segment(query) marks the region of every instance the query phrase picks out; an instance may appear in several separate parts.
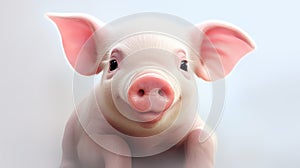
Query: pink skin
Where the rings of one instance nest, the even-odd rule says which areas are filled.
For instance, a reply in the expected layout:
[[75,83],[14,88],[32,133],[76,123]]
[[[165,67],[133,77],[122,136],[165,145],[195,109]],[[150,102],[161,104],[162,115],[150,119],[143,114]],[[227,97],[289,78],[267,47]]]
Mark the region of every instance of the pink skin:
[[[136,113],[136,117],[147,123],[147,127],[144,126],[145,123],[128,120],[116,108],[110,88],[111,84],[111,79],[114,79],[114,73],[108,71],[108,60],[115,55],[97,56],[97,47],[104,41],[103,37],[94,36],[89,41],[87,45],[83,46],[95,31],[103,27],[103,23],[99,21],[95,18],[84,14],[48,14],[49,18],[56,24],[60,32],[65,53],[70,64],[77,72],[83,75],[93,75],[98,73],[104,71],[101,83],[95,89],[96,96],[99,97],[98,104],[102,109],[103,115],[113,127],[129,135],[139,136],[144,137],[154,135],[167,128],[176,118],[180,112],[178,105],[182,99],[190,100],[191,97],[184,96],[188,94],[177,93],[178,88],[184,92],[194,92],[197,90],[189,90],[189,79],[194,73],[200,78],[208,81],[220,79],[228,75],[240,59],[246,54],[254,49],[254,44],[242,31],[232,26],[220,22],[212,21],[201,24],[197,26],[205,35],[198,47],[202,59],[184,52],[177,52],[187,50],[171,39],[169,47],[162,49],[171,50],[179,57],[174,58],[175,62],[179,62],[186,57],[193,61],[191,62],[189,72],[183,72],[176,64],[177,73],[189,77],[180,79],[176,85],[160,76],[160,74],[153,73],[139,74],[133,81],[128,88],[126,95],[128,99],[128,107],[131,107]],[[108,133],[101,136],[101,140],[109,143],[111,148],[119,153],[113,152],[97,144],[85,130],[82,124],[79,120],[78,115],[85,113],[89,121],[93,121],[97,119],[95,111],[84,109],[88,105],[89,109],[94,109],[98,105],[89,100],[93,97],[89,96],[77,108],[78,113],[73,113],[66,126],[62,146],[63,152],[61,168],[97,168],[101,167],[112,168],[137,168],[141,167],[145,168],[176,167],[195,168],[197,167],[210,168],[214,167],[214,156],[216,145],[216,140],[215,136],[211,136],[205,143],[199,143],[199,138],[200,134],[206,134],[200,129],[203,124],[199,116],[196,117],[192,129],[182,138],[180,142],[168,150],[152,156],[142,157],[130,157],[132,152],[130,147],[125,140],[120,137],[109,132],[104,122],[97,123],[97,126],[89,125],[96,132]],[[220,55],[222,64],[225,73],[221,73],[214,63],[219,57]],[[146,46],[150,45],[149,39],[138,44]],[[204,70],[204,65],[213,71],[210,75]],[[161,142],[157,142],[157,146],[161,145],[166,140],[161,140]],[[153,40],[161,41],[166,40],[159,37]],[[76,67],[76,60],[82,63]],[[83,57],[78,58],[79,51]]]

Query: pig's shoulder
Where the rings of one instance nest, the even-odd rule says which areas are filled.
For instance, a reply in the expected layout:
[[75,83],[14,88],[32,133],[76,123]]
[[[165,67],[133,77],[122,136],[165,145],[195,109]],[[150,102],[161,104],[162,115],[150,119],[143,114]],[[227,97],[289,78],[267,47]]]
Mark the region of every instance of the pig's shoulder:
[[76,141],[79,139],[83,132],[84,131],[80,123],[77,115],[76,112],[73,112],[69,118],[66,124],[65,131],[65,136],[69,136],[70,137]]

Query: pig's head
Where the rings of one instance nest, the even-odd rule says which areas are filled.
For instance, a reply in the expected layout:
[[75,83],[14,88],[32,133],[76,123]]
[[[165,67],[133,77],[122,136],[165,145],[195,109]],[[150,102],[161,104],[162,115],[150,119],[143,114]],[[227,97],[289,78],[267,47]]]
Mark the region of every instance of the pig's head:
[[190,41],[181,40],[165,33],[161,33],[154,31],[137,32],[129,35],[123,36],[112,42],[108,42],[116,35],[112,33],[110,26],[104,26],[104,24],[91,16],[79,14],[70,14],[66,15],[56,14],[48,14],[57,26],[60,32],[65,53],[68,60],[73,68],[79,73],[83,75],[95,75],[102,71],[103,75],[100,84],[96,87],[95,92],[97,103],[107,121],[115,128],[125,134],[138,137],[145,137],[154,135],[162,132],[167,129],[173,124],[174,130],[183,128],[183,125],[189,125],[187,129],[191,128],[196,118],[197,106],[197,90],[194,81],[194,75],[207,81],[213,81],[225,77],[242,57],[249,52],[254,49],[254,45],[248,37],[238,29],[230,25],[219,22],[211,21],[196,26],[187,33]]

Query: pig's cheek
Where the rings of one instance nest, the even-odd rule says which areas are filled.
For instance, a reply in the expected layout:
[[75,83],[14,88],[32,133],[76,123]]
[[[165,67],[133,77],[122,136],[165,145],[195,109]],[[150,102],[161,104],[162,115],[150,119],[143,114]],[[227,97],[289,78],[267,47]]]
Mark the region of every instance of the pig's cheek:
[[193,76],[192,69],[190,68],[188,68],[188,71],[184,71],[179,68],[178,67],[178,71],[181,71],[178,73],[181,73],[183,77],[187,80],[192,80]]
[[96,94],[98,107],[106,119],[107,119],[110,123],[112,119],[114,120],[123,118],[123,116],[117,109],[114,103],[112,95],[111,80],[105,80],[105,77],[103,77],[103,80],[99,86],[99,88]]
[[168,110],[166,114],[165,114],[160,122],[162,124],[160,124],[162,128],[160,129],[164,130],[168,128],[174,124],[174,123],[177,119],[179,115],[181,110],[180,111],[181,105],[181,98],[178,98],[178,101],[174,104],[170,110],[169,112]]
[[104,73],[102,77],[102,79],[107,80],[111,80],[113,77],[116,71],[110,72],[109,72],[108,68],[105,68]]
[[103,112],[110,108],[113,107],[113,103],[112,99],[111,88],[109,80],[103,80],[104,77],[102,77],[102,81],[101,82],[97,87],[99,89],[96,89],[95,94],[96,97],[99,110]]

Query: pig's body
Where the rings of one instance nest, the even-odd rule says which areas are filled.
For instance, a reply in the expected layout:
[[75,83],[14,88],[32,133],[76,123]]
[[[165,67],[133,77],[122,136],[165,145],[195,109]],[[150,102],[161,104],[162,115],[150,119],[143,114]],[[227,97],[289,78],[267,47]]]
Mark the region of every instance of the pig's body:
[[212,168],[214,164],[214,154],[216,141],[214,136],[209,137],[204,143],[200,143],[199,137],[204,134],[202,122],[197,112],[197,90],[194,80],[194,74],[205,80],[217,80],[227,75],[242,56],[254,48],[253,44],[244,34],[234,27],[215,22],[207,23],[199,26],[200,34],[195,33],[191,40],[195,42],[196,49],[187,45],[176,39],[164,34],[150,33],[135,34],[127,37],[115,43],[105,52],[99,52],[107,37],[97,31],[102,29],[100,22],[89,15],[48,15],[56,23],[60,31],[65,52],[69,62],[78,73],[85,75],[93,75],[103,71],[101,81],[84,101],[78,105],[67,124],[63,141],[63,155],[61,167],[66,168],[97,168],[101,167],[110,168],[169,168],[183,167],[188,168]]
[[[80,168],[98,168],[105,167],[112,168],[117,167],[127,168],[125,167],[140,168],[183,168],[185,163],[185,150],[187,147],[186,141],[187,137],[170,149],[159,154],[145,157],[128,157],[117,155],[105,149],[94,141],[84,130],[79,121],[76,113],[73,113],[69,120],[65,129],[65,133],[63,141],[63,148],[64,154],[62,160],[61,167]],[[91,110],[91,118],[96,119],[92,122],[97,122],[93,126],[97,130],[99,130],[97,138],[106,139],[114,144],[115,149],[122,150],[122,152],[130,152],[129,146],[125,143],[121,137],[115,135],[115,131],[111,129],[110,125],[107,125],[105,118],[99,118],[98,113],[93,113]],[[208,150],[214,150],[215,146],[215,140],[211,139],[205,142],[205,148],[201,148],[203,154],[205,154],[205,158],[213,157],[213,151]],[[208,163],[208,167],[213,167],[213,159],[211,158]],[[198,154],[198,160],[202,160]],[[196,140],[195,145],[199,144]],[[210,155],[206,154],[210,153]]]

